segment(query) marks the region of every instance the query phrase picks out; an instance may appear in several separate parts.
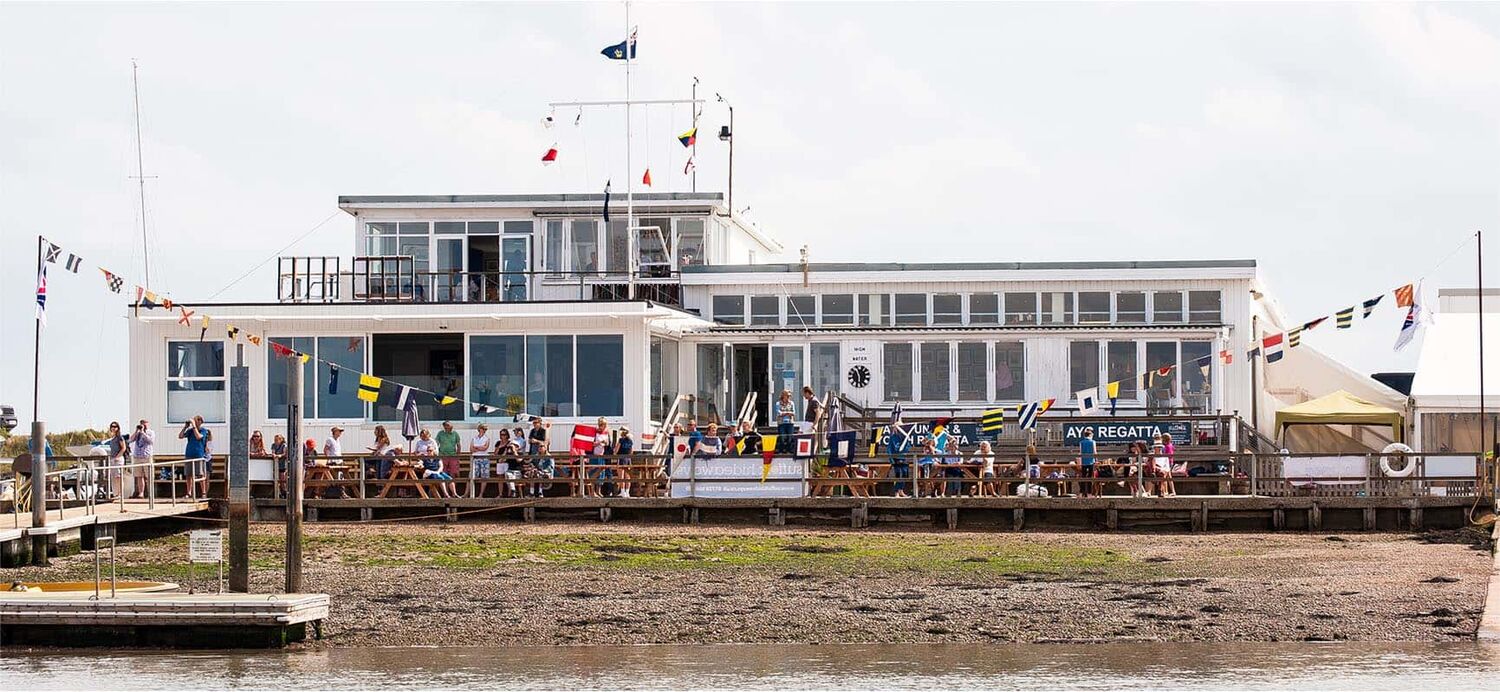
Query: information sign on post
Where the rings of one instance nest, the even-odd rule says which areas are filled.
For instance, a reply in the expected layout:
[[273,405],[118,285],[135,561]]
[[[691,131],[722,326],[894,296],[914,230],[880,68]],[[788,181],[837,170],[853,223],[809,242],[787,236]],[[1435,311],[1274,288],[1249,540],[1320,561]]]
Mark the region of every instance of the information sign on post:
[[212,530],[194,530],[189,533],[189,580],[190,586],[192,581],[192,565],[202,563],[218,564],[218,574],[217,589],[218,593],[223,593],[223,530],[219,529]]

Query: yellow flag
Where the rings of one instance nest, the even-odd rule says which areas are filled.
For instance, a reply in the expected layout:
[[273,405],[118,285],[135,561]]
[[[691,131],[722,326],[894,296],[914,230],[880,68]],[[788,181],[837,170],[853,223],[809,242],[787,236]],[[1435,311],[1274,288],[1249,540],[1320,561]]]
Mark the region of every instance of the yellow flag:
[[777,444],[777,435],[762,435],[762,453],[775,451]]
[[306,365],[311,359],[311,355],[303,353],[298,354],[301,364]]
[[1114,399],[1118,398],[1120,387],[1120,381],[1115,381],[1113,382],[1109,382],[1106,387],[1106,392],[1107,398]]
[[361,373],[357,396],[361,400],[372,403],[377,401],[382,380],[373,376]]
[[445,406],[450,405],[456,401],[456,398],[449,396],[443,396],[440,401],[440,405]]

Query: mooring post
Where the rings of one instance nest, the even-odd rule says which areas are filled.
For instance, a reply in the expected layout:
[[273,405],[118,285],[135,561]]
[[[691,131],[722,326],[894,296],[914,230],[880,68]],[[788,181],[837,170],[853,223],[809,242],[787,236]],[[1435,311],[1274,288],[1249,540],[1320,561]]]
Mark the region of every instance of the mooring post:
[[[39,420],[33,420],[31,427],[31,436],[29,442],[31,458],[31,493],[32,527],[37,528],[43,527],[47,524],[46,511],[47,475],[50,465],[46,453],[45,423]],[[47,535],[33,533],[31,561],[34,566],[49,566]]]
[[230,591],[249,593],[249,571],[248,540],[250,504],[248,470],[249,458],[248,440],[249,370],[243,363],[243,344],[236,344],[236,365],[230,368],[230,408],[229,425],[230,451],[227,470],[229,512],[229,566],[228,587]]
[[288,369],[288,402],[287,425],[288,446],[287,463],[288,478],[287,489],[287,518],[285,542],[285,592],[290,593],[300,593],[302,589],[302,555],[301,548],[303,513],[304,480],[301,437],[303,391],[302,364],[296,356],[285,359]]

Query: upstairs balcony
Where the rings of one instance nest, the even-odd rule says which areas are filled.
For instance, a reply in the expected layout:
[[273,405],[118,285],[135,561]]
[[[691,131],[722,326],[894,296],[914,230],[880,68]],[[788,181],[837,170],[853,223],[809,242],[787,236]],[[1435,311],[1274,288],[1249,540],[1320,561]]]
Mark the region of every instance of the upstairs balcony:
[[419,271],[417,258],[409,255],[353,256],[347,269],[339,256],[294,256],[278,258],[277,302],[286,303],[490,303],[645,300],[664,305],[681,306],[682,293],[678,273],[669,266],[643,266],[635,272],[633,283],[629,271],[534,271],[512,270],[466,271],[461,270]]

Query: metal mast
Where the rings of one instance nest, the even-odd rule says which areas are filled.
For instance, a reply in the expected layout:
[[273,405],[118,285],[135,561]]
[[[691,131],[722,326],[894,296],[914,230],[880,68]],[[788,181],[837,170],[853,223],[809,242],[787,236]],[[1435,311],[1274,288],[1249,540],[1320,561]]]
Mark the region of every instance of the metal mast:
[[143,258],[143,270],[145,285],[152,286],[149,268],[149,244],[147,240],[147,225],[144,190],[144,185],[146,177],[143,172],[143,163],[141,126],[138,81],[138,66],[136,60],[132,57],[132,76],[137,156],[137,175],[132,177],[138,182]]

